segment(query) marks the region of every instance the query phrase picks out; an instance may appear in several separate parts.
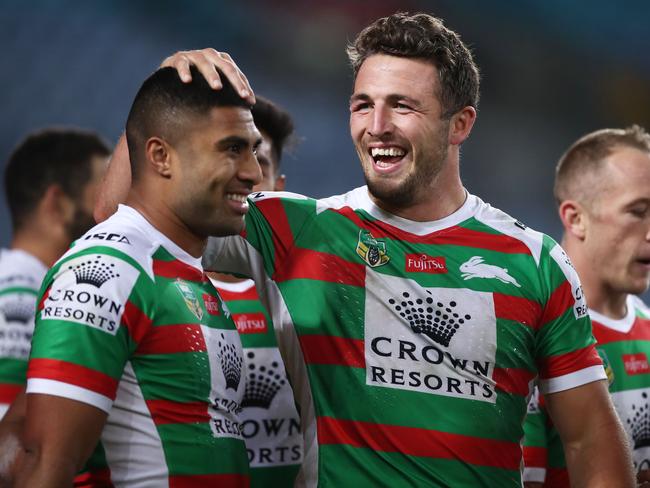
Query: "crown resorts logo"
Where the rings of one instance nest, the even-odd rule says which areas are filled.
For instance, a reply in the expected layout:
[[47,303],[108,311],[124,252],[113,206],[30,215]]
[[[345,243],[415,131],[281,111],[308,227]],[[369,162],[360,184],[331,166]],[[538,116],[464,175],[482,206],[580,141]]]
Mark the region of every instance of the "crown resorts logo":
[[17,322],[23,324],[29,323],[34,318],[34,303],[33,298],[30,302],[23,300],[8,301],[0,306],[0,312],[2,312],[7,322]]
[[174,283],[183,298],[186,305],[189,310],[196,316],[198,320],[201,320],[203,316],[203,310],[200,303],[191,286],[186,282],[179,278],[174,282]]
[[631,406],[632,412],[631,416],[627,418],[626,422],[631,431],[633,441],[635,450],[642,447],[650,446],[650,412],[648,402],[648,396],[647,392],[643,392],[638,405],[633,403]]
[[279,363],[274,361],[266,365],[258,365],[254,363],[255,354],[252,350],[247,353],[247,363],[249,371],[246,380],[246,384],[242,407],[260,407],[268,410],[274,398],[282,386],[286,385],[286,381],[279,372]]
[[113,263],[109,264],[104,262],[101,255],[97,255],[72,266],[68,266],[68,269],[74,272],[77,284],[89,284],[97,288],[99,288],[106,282],[113,278],[121,276],[113,270],[115,264]]
[[[408,292],[403,292],[400,298],[390,298],[388,302],[402,318],[408,322],[413,332],[424,335],[441,345],[448,347],[451,340],[461,326],[467,321],[471,320],[471,316],[460,311],[457,302],[452,300],[446,303],[435,299],[431,296],[415,297]],[[426,290],[427,294],[431,295],[430,291]]]
[[371,267],[376,267],[381,266],[389,262],[390,258],[386,252],[386,243],[375,239],[369,231],[361,229],[359,233],[359,237],[356,249],[357,254]]
[[220,333],[220,339],[217,344],[219,348],[219,358],[221,367],[226,383],[226,387],[236,391],[240,382],[242,365],[243,361],[241,356],[237,352],[237,348],[232,344],[227,342],[223,333]]

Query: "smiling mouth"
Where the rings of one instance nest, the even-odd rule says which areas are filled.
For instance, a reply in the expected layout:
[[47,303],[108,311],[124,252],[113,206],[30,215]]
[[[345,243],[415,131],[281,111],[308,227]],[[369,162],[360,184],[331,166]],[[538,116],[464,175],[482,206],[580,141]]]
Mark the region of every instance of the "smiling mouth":
[[243,204],[247,203],[247,196],[249,195],[237,193],[227,193],[226,195],[226,199],[235,201]]
[[375,147],[369,148],[369,153],[376,166],[380,168],[387,168],[401,161],[406,154],[405,150],[397,146],[388,146],[386,147]]

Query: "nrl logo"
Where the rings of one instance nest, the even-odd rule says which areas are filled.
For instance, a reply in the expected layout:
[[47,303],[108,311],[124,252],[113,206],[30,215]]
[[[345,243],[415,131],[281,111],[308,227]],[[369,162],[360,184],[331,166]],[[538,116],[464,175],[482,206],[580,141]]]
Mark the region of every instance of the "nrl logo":
[[197,297],[189,284],[179,278],[174,283],[177,288],[181,294],[184,300],[186,305],[191,312],[200,320],[202,319],[203,315],[203,310]]
[[389,262],[390,258],[386,253],[386,246],[385,242],[376,240],[369,231],[361,229],[359,233],[359,237],[356,249],[357,254],[371,267],[376,267],[381,266]]

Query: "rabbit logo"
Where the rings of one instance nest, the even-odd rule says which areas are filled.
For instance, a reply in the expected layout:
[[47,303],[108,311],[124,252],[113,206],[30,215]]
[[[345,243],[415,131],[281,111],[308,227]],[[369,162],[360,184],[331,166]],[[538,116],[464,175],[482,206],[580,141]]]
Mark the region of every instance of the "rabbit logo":
[[466,262],[460,265],[459,269],[464,280],[468,280],[474,278],[485,278],[490,279],[494,278],[504,283],[512,284],[518,287],[522,286],[516,281],[516,279],[509,275],[507,268],[502,268],[497,266],[484,263],[484,259],[479,256],[473,256]]

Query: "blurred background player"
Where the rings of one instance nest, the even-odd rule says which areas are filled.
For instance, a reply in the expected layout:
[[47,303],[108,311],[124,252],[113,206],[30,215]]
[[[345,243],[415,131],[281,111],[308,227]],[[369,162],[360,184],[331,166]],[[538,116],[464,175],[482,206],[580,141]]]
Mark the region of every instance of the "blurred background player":
[[[647,291],[650,281],[650,135],[637,125],[622,129],[604,129],[586,135],[573,144],[561,158],[557,166],[554,192],[564,230],[562,245],[580,277],[588,305],[598,349],[607,371],[613,403],[627,433],[633,449],[633,460],[641,482],[650,480],[650,312],[636,295]],[[533,397],[525,426],[526,436],[524,449],[526,466],[524,478],[528,487],[569,487],[569,480],[559,435],[548,419],[542,396],[540,405]]]
[[[251,487],[292,487],[302,461],[303,451],[299,420],[293,395],[277,345],[272,322],[268,313],[261,303],[253,281],[240,279],[228,274],[208,273],[231,314],[240,334],[244,353],[244,367],[246,383],[241,415],[242,431],[247,448],[251,470]],[[279,172],[283,150],[291,140],[293,132],[293,123],[289,114],[270,101],[258,95],[252,110],[254,122],[262,136],[262,143],[257,150],[257,158],[262,170],[262,181],[253,188],[253,192],[282,191],[285,187],[285,177]]]
[[76,129],[57,129],[51,128],[30,134],[15,149],[8,160],[5,171],[5,192],[11,216],[13,233],[10,248],[0,250],[0,418],[4,414],[18,392],[23,390],[33,328],[37,294],[47,270],[67,249],[71,243],[94,225],[92,213],[101,179],[107,164],[109,148],[96,134]]

